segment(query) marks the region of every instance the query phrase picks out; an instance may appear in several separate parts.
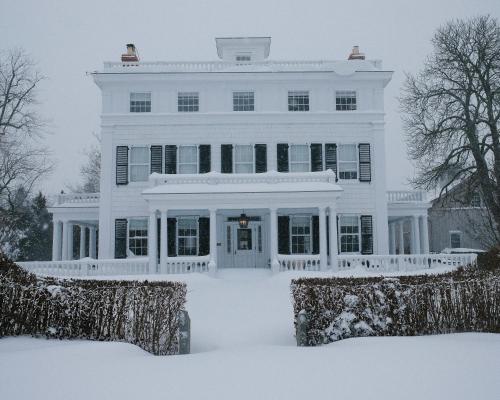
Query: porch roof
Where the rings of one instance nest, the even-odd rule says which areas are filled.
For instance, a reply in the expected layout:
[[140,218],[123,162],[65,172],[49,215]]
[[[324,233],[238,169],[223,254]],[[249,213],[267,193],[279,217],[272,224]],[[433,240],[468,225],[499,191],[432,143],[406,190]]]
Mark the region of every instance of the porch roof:
[[335,183],[335,174],[329,170],[324,172],[292,173],[282,173],[273,171],[259,174],[224,174],[216,172],[211,172],[206,174],[184,175],[170,175],[152,174],[150,180],[153,187],[142,191],[143,195],[170,194],[246,193],[295,193],[318,192],[340,192],[344,189]]

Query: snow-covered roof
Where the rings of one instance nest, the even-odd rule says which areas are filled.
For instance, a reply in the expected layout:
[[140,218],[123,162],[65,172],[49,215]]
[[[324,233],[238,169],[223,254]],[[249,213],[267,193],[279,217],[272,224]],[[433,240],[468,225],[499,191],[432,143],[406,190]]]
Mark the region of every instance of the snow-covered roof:
[[294,72],[331,72],[343,76],[348,76],[358,72],[384,72],[389,73],[392,71],[383,71],[381,60],[316,60],[310,61],[288,60],[281,61],[263,60],[244,64],[231,61],[186,61],[164,62],[160,61],[154,62],[105,62],[102,70],[94,72],[97,74],[113,74],[122,73],[126,74],[163,73],[230,73],[247,72],[263,73]]

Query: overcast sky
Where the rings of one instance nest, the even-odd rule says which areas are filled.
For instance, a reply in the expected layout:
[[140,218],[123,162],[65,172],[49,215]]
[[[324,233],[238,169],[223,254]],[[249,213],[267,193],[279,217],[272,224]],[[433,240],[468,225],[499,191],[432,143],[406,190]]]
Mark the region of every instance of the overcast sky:
[[500,14],[500,0],[447,0],[387,1],[279,0],[218,0],[202,1],[146,0],[124,1],[86,0],[82,1],[0,0],[0,48],[23,47],[37,60],[40,70],[48,77],[39,91],[40,113],[50,121],[50,135],[45,138],[57,163],[56,171],[44,182],[43,190],[49,193],[59,191],[79,179],[79,168],[85,158],[82,151],[94,141],[92,132],[99,133],[100,94],[87,72],[100,68],[103,61],[118,61],[126,43],[135,43],[144,61],[217,60],[214,37],[221,36],[272,36],[270,59],[345,59],[353,45],[358,45],[368,58],[382,59],[384,68],[395,71],[393,79],[386,90],[386,114],[387,176],[389,189],[404,188],[407,180],[413,173],[412,165],[407,159],[396,96],[398,96],[404,73],[417,71],[431,49],[430,40],[436,27],[451,19],[489,13],[498,18]]

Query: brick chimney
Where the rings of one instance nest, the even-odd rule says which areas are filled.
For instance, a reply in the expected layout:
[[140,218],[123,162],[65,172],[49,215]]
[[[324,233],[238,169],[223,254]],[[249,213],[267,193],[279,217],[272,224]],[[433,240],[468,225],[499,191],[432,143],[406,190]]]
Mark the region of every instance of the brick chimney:
[[359,48],[360,47],[356,45],[355,47],[354,45],[351,53],[348,58],[348,60],[363,60],[365,59],[365,55],[364,53],[360,53]]
[[121,55],[121,61],[124,62],[138,62],[139,58],[134,44],[128,44],[126,45],[127,49],[127,53]]

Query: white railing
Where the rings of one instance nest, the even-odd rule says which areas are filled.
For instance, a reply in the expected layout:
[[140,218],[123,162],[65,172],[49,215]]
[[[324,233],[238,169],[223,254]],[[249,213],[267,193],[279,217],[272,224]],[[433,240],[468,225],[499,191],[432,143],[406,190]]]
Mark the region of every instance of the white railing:
[[299,271],[320,271],[320,259],[319,255],[286,255],[278,254],[278,261],[280,265],[280,271],[292,271],[290,270]]
[[342,255],[338,256],[338,271],[361,268],[368,271],[393,272],[404,272],[431,269],[439,267],[448,266],[457,267],[471,265],[476,265],[477,254],[408,254],[406,255]]
[[402,202],[422,202],[426,201],[425,192],[421,191],[387,191],[387,200],[389,203]]
[[326,171],[299,173],[285,173],[273,171],[257,174],[225,174],[217,172],[212,172],[204,174],[162,174],[154,173],[150,175],[149,182],[151,187],[167,184],[208,184],[212,185],[223,184],[244,184],[267,183],[271,184],[280,183],[315,182],[326,182],[335,183],[335,173],[331,170]]
[[425,192],[420,191],[416,190],[389,190],[387,193],[387,202],[392,203],[412,203],[426,201]]
[[158,272],[162,274],[175,274],[197,272],[208,272],[209,256],[198,256],[186,257],[182,256],[180,257],[168,257],[167,260],[166,266],[158,265]]
[[89,203],[98,204],[100,197],[100,193],[71,193],[67,194],[61,194],[57,196],[56,203],[58,205],[66,203]]
[[[417,254],[413,255],[339,255],[337,268],[332,272],[359,269],[376,272],[403,272],[422,271],[442,267],[451,267],[455,268],[461,266],[476,265],[477,254]],[[149,264],[147,256],[138,258],[120,259],[103,259],[97,260],[89,259],[66,261],[46,261],[24,262],[19,263],[22,267],[32,272],[45,275],[76,277],[96,276],[138,275],[149,274]],[[196,272],[209,272],[209,256],[192,257],[168,257],[165,268],[158,264],[156,273],[165,274],[180,274]],[[286,255],[278,254],[279,271],[318,271],[322,270],[319,255]]]
[[278,61],[266,60],[247,63],[242,63],[223,61],[180,61],[166,62],[162,61],[150,62],[141,61],[137,62],[104,62],[104,70],[128,70],[132,69],[135,71],[176,72],[211,72],[249,70],[253,70],[264,71],[268,70],[275,71],[329,71],[336,70],[340,65],[343,71],[347,67],[351,70],[363,69],[364,65],[366,70],[378,69],[381,65],[379,60],[365,60],[361,62],[352,62],[329,60],[288,60]]

